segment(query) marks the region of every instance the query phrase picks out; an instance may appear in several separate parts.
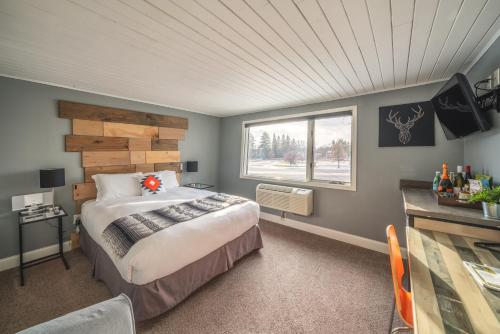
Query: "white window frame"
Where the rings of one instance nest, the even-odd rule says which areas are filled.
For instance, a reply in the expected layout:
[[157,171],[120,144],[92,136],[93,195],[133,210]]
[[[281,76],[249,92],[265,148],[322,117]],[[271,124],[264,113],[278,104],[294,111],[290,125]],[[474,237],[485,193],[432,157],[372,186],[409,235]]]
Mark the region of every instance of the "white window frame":
[[[242,122],[242,136],[241,149],[240,172],[240,178],[245,179],[249,179],[284,184],[311,187],[317,187],[344,190],[356,191],[357,167],[357,105],[352,106],[316,111],[276,117],[252,120]],[[259,177],[246,175],[247,166],[249,129],[247,125],[252,124],[276,121],[289,120],[293,121],[295,119],[312,116],[340,113],[344,112],[352,112],[351,133],[351,184],[339,184],[328,181],[324,181],[311,179],[312,167],[306,168],[306,179],[311,181],[284,180],[270,177]],[[308,130],[307,153],[307,161],[312,162],[312,157],[313,151],[312,147],[313,143],[313,132],[310,127]]]

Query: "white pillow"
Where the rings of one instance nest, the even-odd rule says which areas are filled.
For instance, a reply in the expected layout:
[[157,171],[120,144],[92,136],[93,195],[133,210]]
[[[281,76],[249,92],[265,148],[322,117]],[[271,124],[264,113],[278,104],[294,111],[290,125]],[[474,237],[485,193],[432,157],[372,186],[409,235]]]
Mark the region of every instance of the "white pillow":
[[132,196],[140,196],[142,192],[136,179],[143,173],[129,173],[125,174],[97,174],[92,176],[96,184],[97,192],[97,196],[96,201]]
[[165,189],[169,189],[174,188],[179,186],[179,184],[177,178],[176,172],[174,171],[164,170],[166,171],[161,171],[159,172],[163,180],[164,185]]

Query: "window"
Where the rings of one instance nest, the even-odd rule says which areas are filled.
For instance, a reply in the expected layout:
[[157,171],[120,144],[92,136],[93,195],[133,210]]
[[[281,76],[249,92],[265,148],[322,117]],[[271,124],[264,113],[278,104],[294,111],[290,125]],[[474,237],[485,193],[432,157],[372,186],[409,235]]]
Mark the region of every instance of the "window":
[[347,108],[335,109],[275,118],[243,122],[242,158],[241,165],[241,177],[266,180],[276,182],[355,190],[356,142],[356,106]]

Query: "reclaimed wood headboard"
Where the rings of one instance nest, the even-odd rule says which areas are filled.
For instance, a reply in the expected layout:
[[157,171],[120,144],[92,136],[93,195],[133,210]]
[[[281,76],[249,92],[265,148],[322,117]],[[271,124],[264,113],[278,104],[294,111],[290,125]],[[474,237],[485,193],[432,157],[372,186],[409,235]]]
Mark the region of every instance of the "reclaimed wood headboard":
[[80,213],[81,205],[84,201],[95,198],[97,191],[91,175],[102,173],[120,173],[149,172],[165,170],[171,170],[176,171],[179,180],[182,170],[178,141],[184,139],[185,133],[188,128],[188,120],[184,118],[85,104],[65,101],[59,101],[59,117],[72,120],[72,134],[65,136],[65,152],[81,152],[82,166],[84,170],[84,182],[73,185],[73,197],[76,207],[75,213]]

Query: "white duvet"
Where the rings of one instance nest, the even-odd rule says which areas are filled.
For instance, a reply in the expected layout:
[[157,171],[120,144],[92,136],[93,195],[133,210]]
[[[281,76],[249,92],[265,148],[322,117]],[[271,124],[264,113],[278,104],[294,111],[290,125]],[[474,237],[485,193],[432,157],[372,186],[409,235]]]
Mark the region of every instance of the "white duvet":
[[110,257],[124,280],[133,284],[142,285],[172,273],[201,258],[238,237],[258,223],[259,215],[259,205],[253,201],[231,206],[225,209],[208,214],[186,222],[180,223],[160,231],[137,242],[122,259],[117,257],[102,237],[102,233],[107,226],[116,219],[134,213],[151,210],[170,205],[210,196],[213,192],[183,187],[178,187],[168,190],[165,194],[156,195],[131,197],[98,201],[89,201],[83,204],[81,217],[83,225],[89,234],[106,252]]

